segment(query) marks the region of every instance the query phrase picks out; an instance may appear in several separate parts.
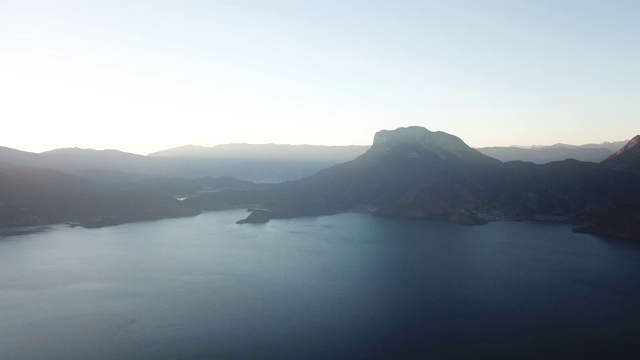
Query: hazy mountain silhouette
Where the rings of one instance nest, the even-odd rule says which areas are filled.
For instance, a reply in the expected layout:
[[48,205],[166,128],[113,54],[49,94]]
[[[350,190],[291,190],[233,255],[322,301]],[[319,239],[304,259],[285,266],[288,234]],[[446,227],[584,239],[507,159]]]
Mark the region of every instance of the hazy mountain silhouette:
[[600,144],[588,144],[576,146],[559,143],[549,146],[539,146],[526,148],[522,147],[489,147],[477,148],[478,151],[504,162],[511,161],[526,161],[538,164],[543,164],[555,161],[561,161],[567,159],[573,159],[586,162],[592,162],[597,163],[602,161],[625,145],[628,141],[621,141],[617,142],[608,142]]
[[244,160],[267,160],[290,161],[310,161],[330,163],[339,163],[351,160],[365,152],[370,146],[328,146],[306,145],[262,144],[224,144],[211,147],[205,147],[189,145],[152,153],[147,156],[152,157],[206,158]]
[[29,152],[22,151],[6,147],[0,146],[0,169],[5,168],[9,168],[17,166],[27,166],[32,163],[36,161],[38,154]]
[[76,169],[97,168],[105,170],[128,171],[133,172],[137,169],[142,169],[149,172],[151,164],[145,156],[138,155],[115,150],[101,150],[74,148],[63,148],[41,153],[38,156],[40,164],[53,164],[66,170],[71,169]]
[[[100,150],[73,148],[58,149],[38,154],[0,147],[0,169],[16,166],[25,166],[57,169],[102,184],[114,184],[156,177],[167,178],[181,177],[195,179],[207,177],[229,176],[257,182],[277,182],[302,178],[333,165],[354,159],[365,152],[370,146],[333,146],[254,144],[228,144],[212,147],[203,147],[190,145],[158,152],[145,156],[113,150]],[[483,153],[503,161],[517,160],[544,163],[570,158],[595,162],[602,160],[614,152],[607,149],[618,146],[617,150],[624,144],[610,143],[575,147],[559,144],[548,147],[526,149],[518,148],[484,148],[478,149]]]
[[[351,160],[364,153],[370,146],[324,146],[302,145],[254,144],[225,144],[212,147],[207,147],[188,145],[148,154],[153,157],[192,158],[231,159],[246,160],[316,161],[335,164]],[[607,142],[599,144],[571,145],[559,143],[549,146],[521,147],[484,147],[475,149],[486,155],[504,162],[509,161],[526,161],[541,164],[568,159],[590,162],[599,162],[605,159],[625,145],[627,141]]]
[[[100,150],[73,148],[58,149],[38,154],[0,147],[0,167],[26,166],[44,168],[53,168],[105,184],[109,183],[128,182],[153,177],[176,177],[195,178],[229,176],[259,182],[279,182],[304,177],[337,163],[349,160],[349,156],[358,154],[358,147],[343,147],[337,150],[332,147],[310,146],[276,146],[277,152],[262,151],[261,145],[250,146],[252,152],[223,152],[217,157],[196,156],[176,157],[145,156],[113,150]],[[221,149],[228,149],[226,145]]]
[[255,183],[238,179],[231,177],[224,176],[215,178],[209,177],[196,179],[180,178],[147,178],[132,182],[122,183],[111,187],[122,189],[136,189],[150,191],[171,196],[184,197],[200,193],[218,191],[230,189],[240,189],[245,190],[260,187]]
[[617,151],[626,144],[630,140],[623,140],[621,141],[607,142],[597,143],[599,144],[594,143],[579,145],[571,145],[562,143],[558,143],[553,145],[547,146],[533,146],[534,149],[547,147],[554,148],[592,148],[599,149],[597,148],[607,149],[613,152]]
[[57,170],[22,167],[0,170],[0,226],[29,226],[74,221],[88,227],[110,225],[134,221],[183,216],[196,215],[198,211],[188,207],[171,197],[149,191],[130,189],[118,191],[112,191],[77,176],[66,174]]

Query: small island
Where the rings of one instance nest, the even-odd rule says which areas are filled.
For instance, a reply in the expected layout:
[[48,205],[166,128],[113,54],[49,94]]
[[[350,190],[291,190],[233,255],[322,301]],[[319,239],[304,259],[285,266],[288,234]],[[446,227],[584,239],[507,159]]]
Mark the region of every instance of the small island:
[[269,210],[257,209],[252,211],[251,212],[247,218],[240,220],[236,221],[236,224],[255,223],[253,224],[260,223],[267,223],[272,217],[272,211]]

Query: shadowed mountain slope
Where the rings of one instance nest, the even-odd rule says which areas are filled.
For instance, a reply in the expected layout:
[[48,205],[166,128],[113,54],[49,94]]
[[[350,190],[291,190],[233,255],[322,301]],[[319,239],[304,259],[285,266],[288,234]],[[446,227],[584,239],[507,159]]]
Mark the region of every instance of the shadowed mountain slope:
[[184,206],[172,197],[147,191],[133,189],[117,191],[110,191],[101,186],[76,176],[63,173],[58,170],[20,167],[0,171],[0,226],[25,226],[49,224],[72,221],[88,227],[102,226],[144,220],[194,215],[199,211]]
[[[632,145],[616,156],[616,170],[606,165],[612,160],[599,164],[572,160],[558,161],[541,165],[518,161],[503,163],[471,148],[455,136],[418,127],[377,132],[371,149],[354,160],[331,167],[306,178],[273,185],[266,185],[249,191],[236,191],[199,195],[186,200],[187,204],[206,209],[213,209],[246,205],[268,208],[272,217],[289,217],[328,214],[347,211],[362,211],[387,216],[427,218],[446,218],[465,224],[479,224],[493,220],[548,220],[574,223],[580,230],[615,236],[640,239],[640,227],[629,222],[633,218],[634,204],[638,204],[634,197],[640,179],[635,172],[617,170],[621,167],[630,168],[635,158]],[[604,209],[613,207],[627,229],[623,234],[610,227],[600,227]],[[627,207],[615,208],[619,202]]]
[[627,143],[627,144],[614,154],[608,157],[603,163],[607,166],[627,170],[640,172],[640,135],[637,135]]
[[[483,186],[499,175],[503,168],[503,164],[469,147],[457,137],[441,132],[434,132],[418,127],[410,127],[378,132],[370,149],[354,160],[331,167],[306,178],[265,187],[255,193],[251,201],[261,203],[272,209],[274,217],[282,217],[327,214],[345,211],[364,211],[393,216],[432,217],[449,217],[472,204],[474,209],[486,200],[496,196],[494,189]],[[223,194],[208,194],[187,200],[187,202],[198,202],[212,208],[219,207]],[[470,211],[470,219],[460,219],[461,222],[483,222]]]
[[597,234],[608,235],[640,240],[640,135],[634,137],[630,142],[617,152],[602,162],[603,168],[602,173],[606,174],[610,180],[606,187],[602,187],[609,193],[595,205],[587,208],[577,216],[578,230]]
[[[323,170],[312,176],[280,185],[279,188],[286,188],[302,197],[308,193],[312,193],[323,201],[334,206],[337,211],[360,209],[366,209],[377,212],[391,212],[399,216],[447,215],[451,210],[463,206],[468,199],[486,196],[485,189],[477,188],[470,190],[478,180],[493,177],[492,172],[500,169],[503,165],[498,161],[486,156],[469,147],[457,137],[441,132],[433,132],[417,126],[389,131],[381,131],[376,134],[371,148],[357,159]],[[443,193],[445,183],[448,191]]]

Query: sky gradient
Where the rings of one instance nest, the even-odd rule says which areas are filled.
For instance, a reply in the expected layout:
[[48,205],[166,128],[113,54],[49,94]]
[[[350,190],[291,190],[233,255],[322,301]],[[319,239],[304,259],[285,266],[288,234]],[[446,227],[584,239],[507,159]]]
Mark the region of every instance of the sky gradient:
[[237,142],[339,145],[371,143],[375,131],[413,125],[453,133],[473,147],[519,145],[582,144],[629,139],[640,132],[640,1],[456,1],[134,1],[70,1],[0,0],[0,117],[2,124],[0,146],[38,152],[62,147],[109,148],[142,154],[188,144],[207,146]]

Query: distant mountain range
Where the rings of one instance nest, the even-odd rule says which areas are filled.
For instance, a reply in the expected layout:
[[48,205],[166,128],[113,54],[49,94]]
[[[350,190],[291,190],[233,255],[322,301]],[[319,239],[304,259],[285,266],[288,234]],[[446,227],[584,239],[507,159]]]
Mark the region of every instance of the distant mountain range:
[[127,182],[152,177],[179,177],[192,178],[228,176],[259,182],[278,182],[303,177],[335,164],[355,157],[357,152],[349,146],[342,149],[335,149],[331,147],[316,147],[327,150],[328,156],[319,156],[323,153],[315,148],[309,151],[292,146],[289,151],[294,155],[280,158],[275,156],[269,157],[261,145],[255,145],[252,154],[244,155],[242,151],[235,153],[223,152],[216,156],[183,156],[173,157],[145,156],[113,150],[100,150],[73,148],[59,149],[41,153],[30,153],[4,147],[0,147],[0,169],[6,169],[15,166],[27,166],[41,168],[52,168],[102,183]]
[[[227,144],[211,147],[189,145],[153,153],[145,156],[113,150],[100,150],[73,148],[64,148],[41,153],[26,152],[0,146],[0,169],[21,166],[56,169],[104,184],[129,182],[146,178],[163,177],[167,178],[182,177],[195,179],[205,177],[229,176],[256,182],[279,182],[305,177],[330,166],[352,160],[366,152],[371,146],[326,146],[304,145],[252,144]],[[545,147],[526,148],[510,147],[489,147],[476,149],[482,153],[502,161],[528,161],[539,164],[571,158],[582,161],[600,162],[621,148],[626,142],[609,143],[574,146],[561,144]]]
[[225,144],[212,147],[206,147],[189,145],[152,153],[147,156],[152,157],[187,158],[199,158],[245,160],[278,161],[306,161],[333,163],[339,163],[351,160],[365,152],[371,146],[359,146],[355,145],[347,146],[290,145],[276,144]]
[[[195,215],[201,211],[242,207],[265,209],[245,222],[260,222],[275,218],[322,215],[350,211],[360,211],[382,216],[422,218],[444,218],[464,224],[474,225],[497,220],[547,220],[573,223],[575,230],[640,240],[640,137],[634,138],[615,152],[602,146],[610,154],[599,163],[572,160],[554,161],[546,164],[518,161],[503,162],[468,146],[456,136],[417,127],[378,132],[371,147],[329,147],[237,144],[210,148],[184,147],[144,156],[110,150],[64,149],[38,154],[0,147],[0,225],[34,225],[61,222],[71,222],[91,227],[158,218]],[[266,178],[263,172],[273,175],[273,165],[296,168],[286,173],[292,180],[272,184],[251,182],[227,176],[196,176],[202,174],[228,175],[234,171],[250,175],[250,179]],[[565,146],[551,146],[543,150],[565,149]],[[575,147],[571,150],[582,151],[595,147]],[[321,164],[327,164],[323,170],[311,170]],[[306,171],[311,176],[292,176]],[[188,197],[182,201],[176,200],[177,196]]]
[[349,211],[359,211],[385,216],[421,218],[444,218],[465,224],[474,225],[496,220],[546,220],[573,223],[576,230],[640,240],[640,167],[637,162],[640,151],[639,137],[635,138],[619,151],[600,163],[581,162],[576,160],[564,160],[541,165],[528,162],[516,161],[503,163],[467,146],[464,142],[455,136],[418,127],[377,132],[372,146],[368,151],[354,160],[331,167],[305,178],[246,191],[231,190],[197,195],[184,200],[186,204],[204,210],[241,206],[269,209],[272,218],[330,214]]
[[[190,158],[231,159],[244,160],[275,160],[298,161],[313,161],[336,164],[354,159],[368,150],[371,146],[325,146],[303,145],[255,144],[227,144],[211,147],[188,145],[148,154],[153,157]],[[548,146],[518,147],[514,146],[506,147],[484,147],[475,149],[484,154],[504,162],[509,161],[526,161],[541,164],[568,159],[574,159],[587,162],[600,162],[617,151],[626,144],[628,141],[607,142],[599,144],[571,145],[560,143]]]
[[509,161],[526,161],[541,164],[568,159],[573,159],[586,162],[600,162],[623,147],[629,141],[620,141],[616,142],[608,142],[600,144],[589,144],[576,146],[564,144],[557,144],[549,146],[523,147],[492,147],[476,148],[482,153],[504,162]]

